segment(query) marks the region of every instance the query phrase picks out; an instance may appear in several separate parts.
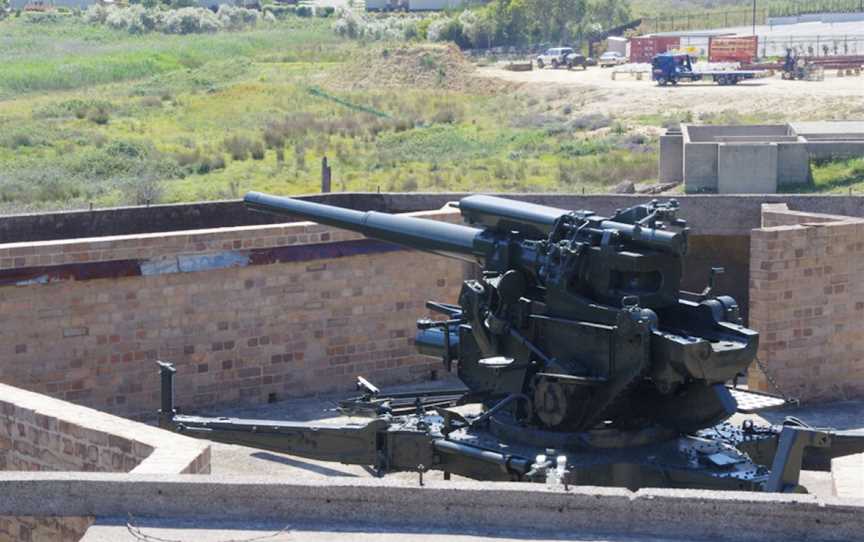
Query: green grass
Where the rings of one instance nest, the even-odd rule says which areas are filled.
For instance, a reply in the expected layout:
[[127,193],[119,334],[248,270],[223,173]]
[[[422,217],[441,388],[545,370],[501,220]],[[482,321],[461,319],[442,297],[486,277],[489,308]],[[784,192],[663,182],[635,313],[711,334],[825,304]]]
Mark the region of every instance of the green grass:
[[820,193],[843,194],[864,194],[864,158],[850,159],[841,159],[834,160],[818,161],[812,165],[813,182],[812,186],[790,187],[786,192],[797,193]]
[[[0,23],[0,124],[9,128],[0,133],[0,209],[9,212],[150,202],[176,202],[238,197],[249,188],[291,194],[319,191],[321,159],[326,156],[332,165],[334,187],[339,190],[532,190],[605,191],[623,178],[642,181],[656,176],[656,141],[646,141],[632,153],[624,129],[613,135],[607,120],[589,128],[564,129],[561,121],[535,111],[544,104],[527,105],[523,96],[513,92],[483,95],[425,86],[356,89],[339,78],[344,66],[387,58],[359,43],[338,38],[329,29],[329,21],[296,18],[250,31],[187,36],[129,35],[68,17],[61,23],[34,25],[12,17]],[[533,115],[541,120],[522,124],[514,119]]]
[[[695,116],[687,108],[625,118],[581,113],[566,91],[541,99],[510,89],[486,93],[456,91],[433,85],[359,87],[343,76],[351,68],[373,62],[397,62],[381,52],[405,45],[391,44],[368,45],[335,37],[325,20],[294,18],[250,31],[187,36],[145,35],[135,36],[84,23],[70,16],[61,23],[35,25],[13,17],[0,22],[0,203],[1,212],[233,198],[251,189],[291,194],[319,191],[321,159],[326,156],[332,166],[334,190],[379,190],[536,191],[605,192],[623,180],[649,182],[657,178],[657,128],[680,122],[741,123],[783,120],[761,112],[744,115],[729,111]],[[840,192],[861,186],[861,163],[855,161],[816,166],[814,191]],[[424,51],[435,65],[447,65],[446,58],[433,58],[437,53]],[[380,71],[423,68],[393,65]]]

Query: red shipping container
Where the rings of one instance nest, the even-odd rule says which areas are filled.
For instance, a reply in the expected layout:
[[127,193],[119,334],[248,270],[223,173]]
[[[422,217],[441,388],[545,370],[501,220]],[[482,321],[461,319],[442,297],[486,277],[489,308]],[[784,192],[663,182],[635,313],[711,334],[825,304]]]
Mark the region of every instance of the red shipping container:
[[758,48],[758,40],[757,36],[747,36],[745,37],[711,37],[709,43],[709,61],[714,62],[735,62],[748,63],[756,60]]
[[650,63],[654,56],[680,47],[680,38],[667,36],[649,36],[645,37],[635,37],[630,39],[630,62],[639,63]]

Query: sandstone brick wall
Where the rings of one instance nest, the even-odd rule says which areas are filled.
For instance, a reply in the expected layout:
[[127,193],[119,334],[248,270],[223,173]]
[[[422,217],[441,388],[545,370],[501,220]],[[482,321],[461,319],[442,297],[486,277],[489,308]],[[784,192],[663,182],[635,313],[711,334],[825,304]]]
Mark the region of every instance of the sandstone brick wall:
[[[763,209],[763,227],[751,233],[750,302],[750,326],[760,331],[760,358],[785,391],[804,400],[837,400],[864,396],[864,284],[860,279],[864,270],[864,220],[841,217],[791,212],[783,204],[767,206]],[[774,391],[761,371],[753,367],[748,381],[757,390]]]
[[[177,364],[177,404],[184,409],[350,389],[357,374],[383,385],[426,378],[441,362],[416,355],[413,343],[416,319],[426,314],[426,299],[454,302],[465,270],[461,262],[407,250],[336,229],[305,223],[297,223],[0,245],[0,381],[125,416],[152,417],[158,406],[157,358]],[[415,213],[432,219],[460,221],[455,211]]]
[[[183,473],[207,473],[210,469],[210,448],[206,442],[196,440],[6,385],[0,384],[0,470],[29,471],[78,471],[156,473],[172,474]],[[88,517],[52,517],[0,516],[0,541],[77,541],[94,520]]]

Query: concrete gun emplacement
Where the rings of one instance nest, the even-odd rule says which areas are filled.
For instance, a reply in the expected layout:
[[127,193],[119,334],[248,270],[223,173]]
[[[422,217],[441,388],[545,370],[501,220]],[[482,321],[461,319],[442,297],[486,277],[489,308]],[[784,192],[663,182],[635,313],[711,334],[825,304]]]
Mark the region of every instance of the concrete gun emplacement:
[[[251,210],[315,221],[414,249],[478,264],[480,278],[464,280],[457,304],[428,301],[427,306],[443,318],[417,320],[417,351],[442,358],[446,370],[455,370],[467,389],[386,396],[361,377],[362,396],[340,403],[342,412],[372,417],[369,423],[319,426],[313,424],[177,415],[173,403],[173,368],[163,363],[163,402],[159,424],[187,435],[262,448],[312,458],[372,466],[380,473],[401,470],[439,470],[481,480],[555,480],[568,484],[798,491],[801,465],[826,468],[831,457],[864,450],[864,434],[813,429],[800,423],[760,427],[748,422],[737,428],[725,422],[739,409],[738,400],[768,408],[784,404],[784,399],[737,389],[727,383],[744,373],[756,357],[758,334],[744,326],[734,298],[712,294],[713,281],[700,293],[680,290],[688,230],[675,200],[640,204],[603,218],[589,211],[572,211],[482,195],[463,197],[457,205],[466,225],[374,212],[364,212],[252,192],[244,200]],[[468,416],[460,405],[481,404],[480,415]]]

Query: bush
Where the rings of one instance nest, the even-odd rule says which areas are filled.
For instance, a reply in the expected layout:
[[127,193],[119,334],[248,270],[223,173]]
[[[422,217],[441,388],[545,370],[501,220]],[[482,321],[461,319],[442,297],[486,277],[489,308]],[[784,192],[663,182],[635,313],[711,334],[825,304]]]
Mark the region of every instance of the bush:
[[250,152],[252,160],[263,160],[265,156],[265,149],[263,143],[259,140],[255,140],[252,144],[250,148]]
[[91,108],[87,113],[86,118],[95,124],[104,125],[108,123],[110,119],[110,115],[109,110],[105,107],[101,106]]
[[99,4],[94,4],[87,8],[84,14],[85,21],[92,24],[104,24],[106,21],[109,14],[109,10],[106,6]]
[[201,8],[187,7],[181,9],[170,11],[165,18],[162,31],[166,33],[183,35],[187,34],[202,33],[212,33],[217,31],[222,28],[222,24],[217,16],[207,9]]
[[442,17],[433,21],[429,26],[427,32],[427,40],[435,42],[453,42],[461,47],[465,47],[468,45],[463,33],[463,29],[462,24],[459,19],[446,17]]
[[110,27],[117,30],[125,30],[132,34],[142,34],[156,30],[162,26],[164,17],[161,11],[155,10],[149,10],[139,5],[133,5],[126,8],[110,9],[104,22]]
[[234,7],[223,3],[219,8],[216,15],[224,28],[230,30],[241,30],[247,28],[256,26],[260,18],[260,13],[256,10],[239,7]]
[[25,14],[24,21],[31,24],[53,24],[61,22],[63,17],[58,12],[29,12]]
[[425,33],[421,35],[420,26],[425,19],[417,16],[395,17],[373,18],[369,16],[347,8],[340,8],[335,11],[337,18],[333,25],[334,32],[341,36],[350,38],[372,40],[380,40],[384,41],[410,39],[415,35],[425,39]]
[[233,136],[223,141],[223,146],[227,152],[231,155],[232,159],[238,161],[242,161],[248,159],[251,151],[256,148],[256,143],[262,146],[260,141],[254,142],[247,138],[240,136]]
[[309,17],[313,16],[313,9],[308,6],[298,6],[295,11],[295,14],[300,17]]

